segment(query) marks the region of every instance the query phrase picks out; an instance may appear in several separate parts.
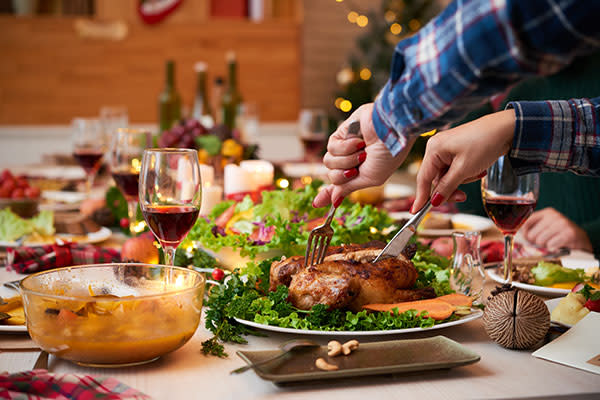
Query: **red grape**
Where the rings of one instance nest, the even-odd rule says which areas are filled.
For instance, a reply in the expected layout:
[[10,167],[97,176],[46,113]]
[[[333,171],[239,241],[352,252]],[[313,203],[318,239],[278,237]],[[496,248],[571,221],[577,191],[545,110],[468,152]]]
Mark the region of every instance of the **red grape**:
[[13,176],[10,170],[6,169],[4,170],[3,170],[0,176],[0,181],[11,180],[13,179]]
[[9,193],[16,187],[16,183],[14,179],[6,179],[2,184],[2,188],[6,189]]
[[40,193],[40,189],[37,187],[29,187],[24,190],[25,197],[33,199],[39,197]]

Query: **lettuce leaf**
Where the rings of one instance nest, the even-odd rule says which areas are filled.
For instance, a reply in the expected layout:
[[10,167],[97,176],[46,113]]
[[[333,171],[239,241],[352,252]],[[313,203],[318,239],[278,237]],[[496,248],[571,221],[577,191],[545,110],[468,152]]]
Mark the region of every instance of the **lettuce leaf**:
[[54,234],[53,216],[54,216],[52,211],[46,210],[41,212],[35,217],[31,219],[25,219],[20,217],[7,208],[0,211],[0,240],[5,241],[13,241],[23,236],[36,232],[44,236],[48,236]]
[[571,269],[562,267],[561,265],[548,262],[540,261],[531,271],[534,276],[536,285],[543,286],[550,286],[557,283],[568,282],[583,282],[585,279],[585,271],[582,269]]

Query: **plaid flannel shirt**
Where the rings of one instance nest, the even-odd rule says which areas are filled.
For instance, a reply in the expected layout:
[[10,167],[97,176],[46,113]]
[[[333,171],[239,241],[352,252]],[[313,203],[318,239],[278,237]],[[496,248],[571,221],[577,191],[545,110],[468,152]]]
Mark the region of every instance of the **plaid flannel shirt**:
[[445,126],[460,119],[491,96],[505,90],[509,86],[529,76],[552,74],[571,63],[576,56],[590,53],[600,47],[600,25],[597,20],[600,10],[600,1],[562,0],[456,0],[416,34],[398,43],[393,58],[390,78],[376,99],[372,118],[377,135],[395,157],[406,145],[407,137]]
[[569,170],[576,173],[596,176],[600,176],[600,97],[592,99],[578,99],[551,101],[533,101],[511,102],[506,106],[515,110],[516,119],[515,134],[510,154],[512,166],[518,174],[545,171],[564,171]]

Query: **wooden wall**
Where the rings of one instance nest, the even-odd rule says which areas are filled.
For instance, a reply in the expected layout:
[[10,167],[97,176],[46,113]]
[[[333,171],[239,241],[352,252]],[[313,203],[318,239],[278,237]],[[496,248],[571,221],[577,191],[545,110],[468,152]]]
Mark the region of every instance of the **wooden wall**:
[[157,120],[157,98],[164,81],[164,61],[170,57],[177,62],[177,86],[186,104],[191,106],[195,83],[193,64],[201,60],[208,62],[210,79],[217,75],[225,75],[225,53],[232,48],[237,52],[240,67],[239,78],[242,93],[246,100],[257,103],[262,121],[296,120],[300,103],[300,25],[294,20],[269,20],[259,23],[232,19],[206,20],[200,23],[186,20],[165,21],[165,25],[149,26],[138,23],[128,23],[128,36],[122,41],[83,39],[77,35],[74,27],[75,19],[66,17],[26,17],[0,16],[0,124],[44,124],[67,123],[75,116],[95,116],[102,105],[124,104],[128,106],[131,122],[152,122]]

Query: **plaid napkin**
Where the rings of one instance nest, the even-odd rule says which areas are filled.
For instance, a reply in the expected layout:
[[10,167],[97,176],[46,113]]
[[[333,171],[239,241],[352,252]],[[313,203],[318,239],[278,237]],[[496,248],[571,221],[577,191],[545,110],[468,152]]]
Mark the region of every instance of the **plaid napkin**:
[[0,373],[0,398],[10,400],[41,399],[78,400],[98,399],[109,400],[140,399],[152,399],[148,396],[132,388],[113,378],[107,378],[87,375],[61,374],[53,374],[44,369],[36,369],[36,370],[20,372],[12,374]]
[[79,245],[72,243],[66,243],[62,244],[54,244],[37,247],[29,247],[25,246],[9,249],[7,250],[14,253],[13,263],[7,265],[7,270],[13,270],[19,273],[32,273],[50,269],[75,265],[120,262],[121,260],[119,251],[113,249],[101,248],[91,245]]

